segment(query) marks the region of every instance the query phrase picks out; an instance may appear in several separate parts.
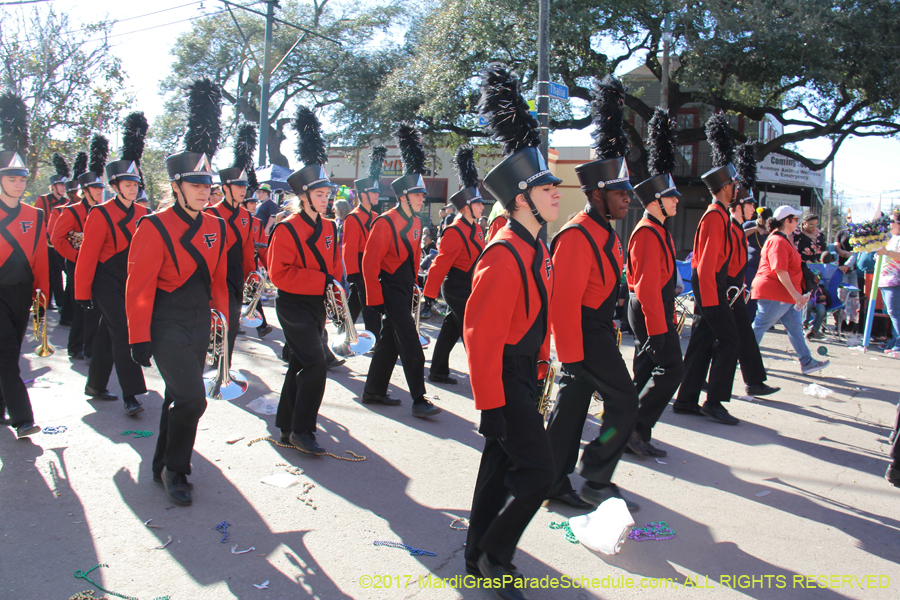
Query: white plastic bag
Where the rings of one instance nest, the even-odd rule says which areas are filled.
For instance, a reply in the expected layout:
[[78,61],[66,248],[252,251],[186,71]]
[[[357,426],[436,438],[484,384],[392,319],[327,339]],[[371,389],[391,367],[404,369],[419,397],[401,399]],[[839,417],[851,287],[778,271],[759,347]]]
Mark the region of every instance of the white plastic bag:
[[276,415],[279,399],[274,393],[259,397],[247,404],[247,408],[259,414],[268,415]]
[[833,390],[815,383],[812,383],[807,386],[803,388],[803,393],[809,395],[814,396],[820,398],[826,398],[830,395],[833,394]]
[[610,498],[602,503],[591,513],[571,518],[569,524],[572,531],[581,543],[590,549],[609,555],[617,554],[627,538],[635,523],[623,500],[619,498]]

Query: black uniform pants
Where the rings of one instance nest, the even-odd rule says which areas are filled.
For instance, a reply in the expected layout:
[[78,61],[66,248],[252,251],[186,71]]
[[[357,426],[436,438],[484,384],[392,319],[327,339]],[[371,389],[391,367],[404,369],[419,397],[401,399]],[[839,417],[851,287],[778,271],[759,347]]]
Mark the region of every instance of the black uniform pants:
[[240,319],[242,308],[242,297],[235,295],[229,291],[229,314],[227,315],[229,324],[228,329],[228,351],[229,365],[231,365],[234,348],[237,336],[241,326]]
[[290,357],[276,416],[276,426],[284,432],[303,433],[316,431],[318,414],[324,394],[327,380],[327,356],[320,341],[325,323],[325,311],[324,298],[315,296],[297,296],[279,292],[276,302],[276,312],[290,350]]
[[650,441],[652,429],[659,419],[681,383],[684,375],[684,368],[679,336],[674,323],[670,323],[661,352],[652,353],[643,347],[648,338],[645,316],[640,302],[632,294],[628,304],[628,319],[634,336],[635,350],[633,363],[634,385],[638,394],[639,404],[636,429],[644,441]]
[[74,300],[74,279],[75,263],[71,261],[66,261],[66,268],[67,276],[72,283],[73,310],[72,323],[69,333],[67,348],[68,353],[71,357],[81,351],[86,358],[92,358],[94,344],[101,315],[100,311],[94,310],[87,311]]
[[442,285],[443,296],[450,310],[444,318],[440,332],[436,341],[432,357],[430,371],[436,375],[449,375],[449,357],[453,348],[462,335],[465,309],[468,298],[471,293],[471,284],[465,281],[461,282],[448,277]]
[[351,318],[355,323],[360,313],[362,313],[365,329],[373,334],[376,340],[379,338],[381,326],[381,316],[378,311],[373,308],[366,305],[366,294],[364,281],[361,272],[358,278],[354,277],[354,281],[349,281],[348,301]]
[[98,266],[92,291],[94,311],[100,310],[102,316],[94,347],[94,352],[88,375],[88,385],[96,390],[105,390],[108,383],[111,368],[114,363],[123,398],[133,397],[147,392],[142,367],[132,359],[129,344],[127,318],[125,308],[125,282],[102,273],[102,266]]
[[699,281],[692,276],[692,284],[695,294],[695,303],[693,323],[689,343],[684,356],[685,371],[684,378],[678,394],[677,401],[682,406],[698,404],[702,384],[709,369],[707,402],[714,406],[730,400],[740,342],[733,311],[729,308],[723,289],[716,306],[703,307],[699,291]]
[[32,305],[32,283],[24,283],[0,286],[0,417],[5,410],[14,426],[34,420],[31,404],[26,387],[20,375],[19,360],[21,348],[30,319],[29,312]]
[[585,421],[594,391],[599,392],[604,404],[603,420],[598,436],[585,447],[578,471],[581,476],[594,483],[609,484],[637,420],[639,400],[630,375],[620,353],[611,325],[584,333],[585,358],[582,373],[577,377],[563,369],[556,402],[550,417],[547,429],[552,449],[557,479],[550,491],[552,497],[574,490],[567,476],[575,470]]
[[760,351],[752,327],[752,320],[748,309],[744,301],[744,294],[740,293],[732,308],[735,324],[740,342],[737,358],[740,362],[740,366],[744,383],[749,386],[765,382],[767,377]]
[[60,323],[67,324],[71,326],[73,323],[75,301],[74,296],[74,284],[73,277],[68,273],[67,262],[60,254],[60,259],[62,267],[62,271],[66,274],[64,290],[65,301],[63,306],[59,313],[60,317]]
[[417,334],[414,320],[411,313],[412,299],[412,283],[395,282],[383,277],[382,284],[385,312],[383,317],[380,335],[373,349],[373,354],[364,389],[369,394],[386,395],[393,370],[399,355],[412,399],[417,399],[425,395],[424,372],[424,353]]
[[165,383],[165,390],[156,449],[153,459],[152,470],[159,475],[164,467],[173,472],[191,474],[191,458],[199,420],[206,410],[207,404],[205,387],[203,376],[210,333],[210,311],[207,305],[189,308],[157,305],[154,309],[151,327],[151,341],[154,360]]
[[65,268],[64,258],[51,246],[48,250],[49,273],[50,289],[47,296],[49,304],[51,294],[58,311],[62,312],[68,299],[67,298],[62,275]]
[[895,421],[893,441],[891,447],[890,456],[893,460],[893,464],[900,467],[900,402],[897,403],[897,411]]
[[501,409],[507,423],[507,440],[486,439],[477,477],[468,528],[465,558],[467,563],[475,564],[483,551],[507,568],[512,568],[512,560],[519,540],[546,497],[555,477],[550,445],[543,421],[535,406],[535,399],[538,394],[536,376],[537,356],[503,356],[503,379],[505,404]]

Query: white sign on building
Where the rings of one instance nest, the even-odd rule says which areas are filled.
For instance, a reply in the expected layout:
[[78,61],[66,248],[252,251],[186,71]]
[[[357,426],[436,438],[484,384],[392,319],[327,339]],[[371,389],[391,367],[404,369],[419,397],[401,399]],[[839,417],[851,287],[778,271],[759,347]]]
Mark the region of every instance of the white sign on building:
[[812,171],[794,160],[771,152],[758,165],[757,178],[761,182],[816,188],[823,188],[825,180],[824,170]]

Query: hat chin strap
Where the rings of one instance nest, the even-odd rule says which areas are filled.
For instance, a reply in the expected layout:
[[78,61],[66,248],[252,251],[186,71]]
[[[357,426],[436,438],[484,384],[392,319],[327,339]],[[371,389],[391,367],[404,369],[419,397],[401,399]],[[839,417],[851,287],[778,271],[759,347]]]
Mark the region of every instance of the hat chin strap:
[[323,213],[319,211],[318,210],[313,203],[311,199],[310,193],[307,189],[306,194],[307,200],[311,210],[315,213],[321,216]]
[[664,206],[663,197],[658,197],[657,200],[659,204],[662,214],[667,219],[669,215],[668,215]]
[[[183,190],[181,181],[175,181],[176,185],[180,193],[179,195],[183,203],[182,208],[186,211],[190,213],[195,213],[199,214],[200,210],[195,210],[191,208],[186,198],[186,196]],[[176,202],[178,202],[178,198],[176,196]]]
[[533,215],[536,219],[541,227],[542,226],[548,223],[542,216],[540,212],[536,207],[532,200],[530,195],[529,188],[523,191],[523,195]]

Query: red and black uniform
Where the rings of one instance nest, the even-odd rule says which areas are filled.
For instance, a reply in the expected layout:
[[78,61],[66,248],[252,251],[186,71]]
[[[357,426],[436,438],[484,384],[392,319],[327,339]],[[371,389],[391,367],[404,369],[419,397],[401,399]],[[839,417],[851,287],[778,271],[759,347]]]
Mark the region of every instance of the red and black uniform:
[[475,222],[468,223],[461,215],[450,225],[444,229],[438,253],[429,270],[423,293],[426,298],[436,299],[441,290],[450,310],[444,319],[433,352],[430,372],[435,375],[449,376],[449,359],[450,353],[462,334],[466,304],[471,293],[472,273],[475,262],[484,248],[485,242],[482,228]]
[[127,399],[147,392],[142,369],[132,358],[129,344],[128,325],[125,306],[125,289],[128,270],[128,252],[139,219],[149,214],[149,210],[132,202],[128,208],[117,198],[96,206],[89,212],[84,229],[85,234],[75,269],[75,297],[76,301],[91,300],[94,306],[91,312],[99,311],[101,315],[94,355],[89,369],[87,386],[93,390],[105,391],[110,373],[104,370],[114,363],[123,397]]
[[604,400],[604,419],[598,436],[585,447],[578,473],[589,482],[602,485],[610,484],[613,473],[635,425],[638,408],[638,398],[630,375],[618,348],[614,318],[617,305],[622,269],[625,259],[623,247],[617,233],[592,205],[588,204],[583,211],[572,218],[553,239],[553,264],[560,286],[551,303],[551,321],[558,357],[563,366],[557,399],[548,423],[548,432],[558,479],[550,491],[550,497],[560,496],[573,491],[568,475],[575,470],[584,424],[593,394],[596,390]]
[[[64,292],[64,302],[59,314],[60,318],[59,323],[62,326],[71,326],[73,320],[75,300],[74,297],[74,283],[71,277],[65,277]],[[47,232],[48,240],[52,238],[52,234],[55,224],[62,212],[67,206],[71,206],[80,202],[80,198],[75,202],[69,202],[67,197],[68,204],[64,203],[59,205],[52,209],[48,222]],[[51,254],[54,253],[58,256],[61,272],[66,272],[66,260],[56,249],[51,247]]]
[[549,358],[550,332],[549,320],[550,300],[554,295],[554,270],[547,247],[531,235],[518,221],[511,220],[487,246],[474,266],[469,310],[465,313],[463,333],[475,406],[478,410],[500,409],[507,424],[506,440],[486,439],[475,487],[465,553],[467,569],[473,571],[481,554],[485,553],[510,569],[517,542],[545,498],[554,480],[554,468],[549,440],[534,401],[539,397],[537,360]]
[[212,215],[201,213],[194,219],[177,203],[169,208],[141,219],[132,240],[128,257],[128,273],[125,289],[125,304],[130,345],[150,343],[153,357],[166,386],[158,436],[152,467],[155,476],[160,476],[163,468],[176,473],[191,474],[190,462],[198,423],[207,406],[203,375],[210,336],[211,308],[227,316],[229,303],[226,276],[227,266],[225,246],[227,224]]
[[[65,268],[65,262],[58,252],[51,247],[48,253],[50,280],[50,291],[61,316],[66,298],[62,275]],[[44,214],[44,232],[49,243],[50,228],[49,224],[54,209],[67,205],[68,197],[57,197],[51,193],[37,197],[33,206],[42,210]],[[48,294],[48,305],[51,298]]]
[[498,215],[489,225],[487,237],[487,241],[492,241],[495,235],[505,226],[508,221],[507,217],[503,215]]
[[384,314],[379,337],[374,347],[364,392],[385,397],[394,365],[399,355],[412,398],[418,402],[425,396],[424,373],[424,355],[411,312],[413,289],[416,284],[420,259],[421,224],[417,215],[407,216],[396,206],[376,218],[367,241],[362,263],[367,306],[380,307]]
[[[635,351],[633,363],[634,385],[638,393],[639,405],[636,430],[644,442],[650,442],[652,430],[684,378],[684,367],[675,314],[675,290],[677,275],[674,242],[670,233],[656,217],[646,211],[629,238],[628,253],[627,282],[629,291],[628,318],[635,340]],[[654,347],[648,341],[651,336],[663,336],[661,345]]]
[[[88,214],[92,207],[86,198],[77,203],[63,207],[55,221],[51,233],[51,244],[66,261],[66,272],[68,281],[71,282],[73,303],[72,321],[67,344],[68,355],[73,358],[81,352],[86,359],[92,359],[93,350],[100,319],[100,311],[87,311],[75,301],[75,271],[80,249],[73,246],[69,238],[70,233],[83,233]],[[111,362],[103,370],[111,370]],[[105,388],[96,391],[105,391]]]
[[728,272],[734,247],[730,229],[730,215],[720,201],[713,201],[701,219],[694,238],[691,282],[695,300],[695,310],[689,343],[684,356],[685,374],[675,405],[680,411],[697,412],[701,387],[709,368],[707,402],[714,408],[730,399],[740,341],[732,312],[729,308],[726,293],[728,285]]
[[366,293],[365,282],[362,272],[363,257],[370,232],[377,215],[374,211],[366,209],[360,205],[353,209],[344,220],[342,226],[342,247],[341,251],[347,274],[348,286],[348,299],[351,318],[355,322],[361,311],[364,319],[365,328],[378,338],[381,322],[380,313],[366,304]]
[[229,295],[229,323],[228,342],[229,362],[233,353],[236,338],[238,333],[245,279],[255,268],[255,258],[250,213],[240,205],[234,207],[224,198],[217,204],[203,210],[224,220],[227,225],[227,252],[228,268],[227,280]]
[[319,216],[314,221],[305,211],[290,216],[274,227],[270,240],[267,265],[270,279],[277,289],[276,312],[291,352],[276,417],[276,425],[285,434],[315,433],[318,412],[325,392],[328,359],[324,347],[319,341],[323,335],[325,322],[325,295],[327,286],[333,281],[341,279],[343,271],[338,245],[337,230],[333,221]]
[[[259,218],[251,214],[251,239],[254,247],[255,257],[254,269],[257,270],[261,267],[267,268],[267,254],[269,237],[265,232],[264,228]],[[256,330],[261,334],[268,328],[268,324],[263,305],[259,303],[256,308],[262,318],[262,323]]]
[[35,421],[27,390],[20,376],[19,357],[27,328],[35,290],[41,290],[42,294],[47,295],[49,284],[48,250],[45,229],[45,219],[41,210],[19,202],[13,209],[0,201],[0,417],[6,411],[13,426]]

